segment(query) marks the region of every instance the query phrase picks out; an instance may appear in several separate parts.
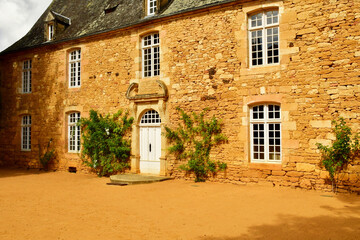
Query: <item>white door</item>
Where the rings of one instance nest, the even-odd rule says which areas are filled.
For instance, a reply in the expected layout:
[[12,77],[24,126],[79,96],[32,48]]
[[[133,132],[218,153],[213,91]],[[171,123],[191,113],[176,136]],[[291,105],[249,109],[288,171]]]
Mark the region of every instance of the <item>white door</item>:
[[140,172],[143,173],[156,174],[160,174],[160,167],[161,145],[161,135],[160,118],[157,112],[153,110],[150,110],[143,116],[140,125]]

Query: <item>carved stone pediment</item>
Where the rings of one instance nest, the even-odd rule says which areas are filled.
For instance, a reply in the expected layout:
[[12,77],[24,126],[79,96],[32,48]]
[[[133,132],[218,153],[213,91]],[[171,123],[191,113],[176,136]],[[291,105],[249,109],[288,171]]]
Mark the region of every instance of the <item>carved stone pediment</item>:
[[126,93],[126,97],[130,100],[138,101],[142,101],[157,100],[162,99],[166,100],[168,97],[168,90],[164,82],[160,80],[156,80],[157,85],[157,89],[152,88],[152,91],[140,91],[139,88],[139,84],[137,83],[131,83]]

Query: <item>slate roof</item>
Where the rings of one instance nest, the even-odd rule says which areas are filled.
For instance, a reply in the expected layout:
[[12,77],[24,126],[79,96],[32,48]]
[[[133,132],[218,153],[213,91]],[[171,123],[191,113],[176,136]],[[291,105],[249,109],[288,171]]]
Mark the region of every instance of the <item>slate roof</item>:
[[[168,4],[161,12],[154,16],[144,18],[143,13],[143,0],[53,0],[50,5],[27,34],[22,38],[0,54],[41,46],[74,39],[96,34],[126,27],[164,17],[208,7],[229,2],[239,1],[237,0],[170,0]],[[45,19],[51,10],[56,19],[66,23],[72,23],[68,26],[61,33],[56,33],[54,41],[48,42],[44,39],[44,29]],[[66,18],[71,20],[67,22]],[[106,15],[105,10],[108,12]]]

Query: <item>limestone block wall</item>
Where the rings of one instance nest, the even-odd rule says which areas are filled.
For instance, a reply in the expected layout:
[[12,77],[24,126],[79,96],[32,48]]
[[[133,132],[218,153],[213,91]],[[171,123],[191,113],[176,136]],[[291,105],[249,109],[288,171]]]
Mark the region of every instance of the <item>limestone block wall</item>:
[[[175,108],[179,106],[187,111],[200,111],[205,107],[210,108],[210,114],[223,119],[225,133],[230,141],[214,150],[211,155],[213,159],[226,162],[229,169],[210,180],[235,183],[266,183],[285,186],[330,190],[330,186],[326,183],[327,173],[320,164],[321,156],[315,145],[318,141],[329,145],[334,138],[331,129],[331,120],[343,117],[355,131],[360,131],[360,104],[358,100],[360,89],[360,9],[360,2],[355,0],[303,1],[238,1],[238,3],[182,15],[156,22],[45,47],[36,48],[0,57],[1,103],[0,132],[0,164],[39,168],[38,157],[50,139],[56,151],[59,162],[52,167],[63,169],[73,166],[84,169],[77,154],[67,152],[67,114],[77,110],[86,117],[90,109],[96,109],[103,113],[115,113],[120,107],[134,113],[134,104],[124,96],[131,82],[139,84],[139,93],[148,94],[158,90],[157,80],[164,82],[169,90],[169,97],[164,104],[164,122],[175,127],[179,121]],[[249,111],[253,103],[275,102],[281,105],[282,147],[282,160],[280,164],[250,163],[250,142]],[[264,9],[277,8],[280,13],[280,64],[261,67],[249,67],[247,20],[249,14]],[[146,79],[142,77],[141,60],[141,37],[152,32],[160,32],[161,67],[160,76]],[[70,89],[68,85],[68,53],[75,49],[81,49],[82,57],[81,87]],[[356,161],[351,163],[341,176],[343,182],[340,191],[360,191],[360,162]],[[33,118],[32,133],[32,152],[20,151],[20,119],[23,114],[31,114]],[[33,90],[31,94],[20,94],[22,60],[33,59]],[[166,161],[166,174],[183,178],[191,178],[178,170],[179,162],[166,153]],[[141,102],[140,109],[146,109],[154,103]],[[166,144],[162,150],[166,152]]]

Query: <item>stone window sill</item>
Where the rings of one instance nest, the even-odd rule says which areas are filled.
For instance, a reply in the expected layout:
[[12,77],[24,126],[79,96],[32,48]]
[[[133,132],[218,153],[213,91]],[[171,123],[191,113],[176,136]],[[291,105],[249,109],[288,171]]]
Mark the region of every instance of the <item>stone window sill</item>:
[[282,170],[282,166],[281,163],[250,163],[249,166],[250,169],[254,169],[271,170]]

